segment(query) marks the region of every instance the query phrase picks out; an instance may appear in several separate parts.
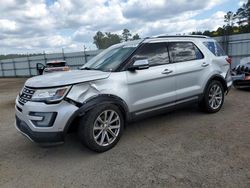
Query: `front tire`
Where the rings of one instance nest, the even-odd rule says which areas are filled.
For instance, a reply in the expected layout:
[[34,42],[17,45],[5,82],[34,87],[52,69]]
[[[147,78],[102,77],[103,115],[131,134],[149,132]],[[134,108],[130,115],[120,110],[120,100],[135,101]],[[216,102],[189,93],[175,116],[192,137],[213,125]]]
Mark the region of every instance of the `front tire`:
[[116,105],[110,104],[104,104],[93,109],[89,111],[80,119],[80,123],[78,132],[81,142],[88,148],[93,151],[98,152],[104,152],[112,148],[116,145],[120,138],[123,132],[124,124],[124,119],[122,114],[120,110]]
[[218,112],[221,108],[224,102],[224,91],[225,93],[222,83],[216,80],[212,80],[208,85],[206,89],[202,100],[199,104],[202,110],[208,113],[214,113]]

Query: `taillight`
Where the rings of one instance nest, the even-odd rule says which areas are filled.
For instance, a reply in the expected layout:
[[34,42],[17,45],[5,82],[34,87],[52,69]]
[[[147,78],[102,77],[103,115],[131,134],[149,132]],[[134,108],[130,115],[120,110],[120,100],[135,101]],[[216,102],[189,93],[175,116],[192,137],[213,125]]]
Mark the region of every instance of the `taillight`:
[[65,68],[64,66],[63,71],[69,71],[70,69],[68,66],[66,67]]
[[229,64],[232,64],[232,58],[231,57],[227,57],[226,60]]

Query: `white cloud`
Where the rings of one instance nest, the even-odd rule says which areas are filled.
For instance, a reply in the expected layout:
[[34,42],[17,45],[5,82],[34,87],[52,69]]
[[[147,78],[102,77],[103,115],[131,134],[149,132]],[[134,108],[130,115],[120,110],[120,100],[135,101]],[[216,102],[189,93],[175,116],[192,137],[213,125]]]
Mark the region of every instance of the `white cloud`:
[[63,48],[72,50],[76,50],[82,48],[83,44],[93,47],[93,36],[98,30],[119,33],[126,27],[134,33],[138,33],[142,36],[149,36],[164,33],[174,34],[177,33],[185,33],[198,30],[215,29],[223,24],[223,20],[224,12],[218,12],[208,18],[202,19],[197,19],[199,14],[227,0],[209,0],[205,1],[195,0],[125,0],[93,0],[89,1],[83,0],[57,0],[47,4],[45,0],[1,0],[1,4],[0,9],[1,13],[0,18],[0,37],[1,41],[0,45],[1,53],[25,52],[30,51],[42,52],[43,50],[50,51],[55,51]]
[[11,20],[5,19],[0,19],[0,31],[4,32],[8,32],[15,31],[18,29],[17,24],[16,22]]

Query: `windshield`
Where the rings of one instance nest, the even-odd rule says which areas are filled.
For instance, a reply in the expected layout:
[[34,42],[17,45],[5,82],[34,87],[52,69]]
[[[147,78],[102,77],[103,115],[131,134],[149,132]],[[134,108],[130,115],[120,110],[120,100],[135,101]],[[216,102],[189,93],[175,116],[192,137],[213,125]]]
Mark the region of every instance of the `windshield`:
[[141,40],[136,40],[138,41],[134,41],[120,44],[112,46],[102,52],[85,64],[81,69],[94,70],[108,71],[112,71],[119,67],[120,64],[129,57],[137,47],[140,44]]

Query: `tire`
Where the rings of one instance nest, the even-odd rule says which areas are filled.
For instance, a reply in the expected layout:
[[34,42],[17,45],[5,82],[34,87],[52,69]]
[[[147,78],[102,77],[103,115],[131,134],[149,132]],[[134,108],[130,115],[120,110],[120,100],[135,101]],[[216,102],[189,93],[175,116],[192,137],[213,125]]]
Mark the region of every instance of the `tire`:
[[79,137],[83,145],[84,145],[91,150],[97,152],[104,152],[114,147],[118,142],[123,132],[124,126],[124,119],[122,114],[120,110],[116,105],[112,104],[104,104],[96,107],[89,111],[80,119],[80,123],[79,127],[78,132]]
[[223,86],[221,82],[216,80],[212,80],[208,85],[205,90],[203,98],[200,102],[199,105],[202,111],[209,113],[214,113],[218,112],[221,108],[224,102],[224,94],[225,92]]

